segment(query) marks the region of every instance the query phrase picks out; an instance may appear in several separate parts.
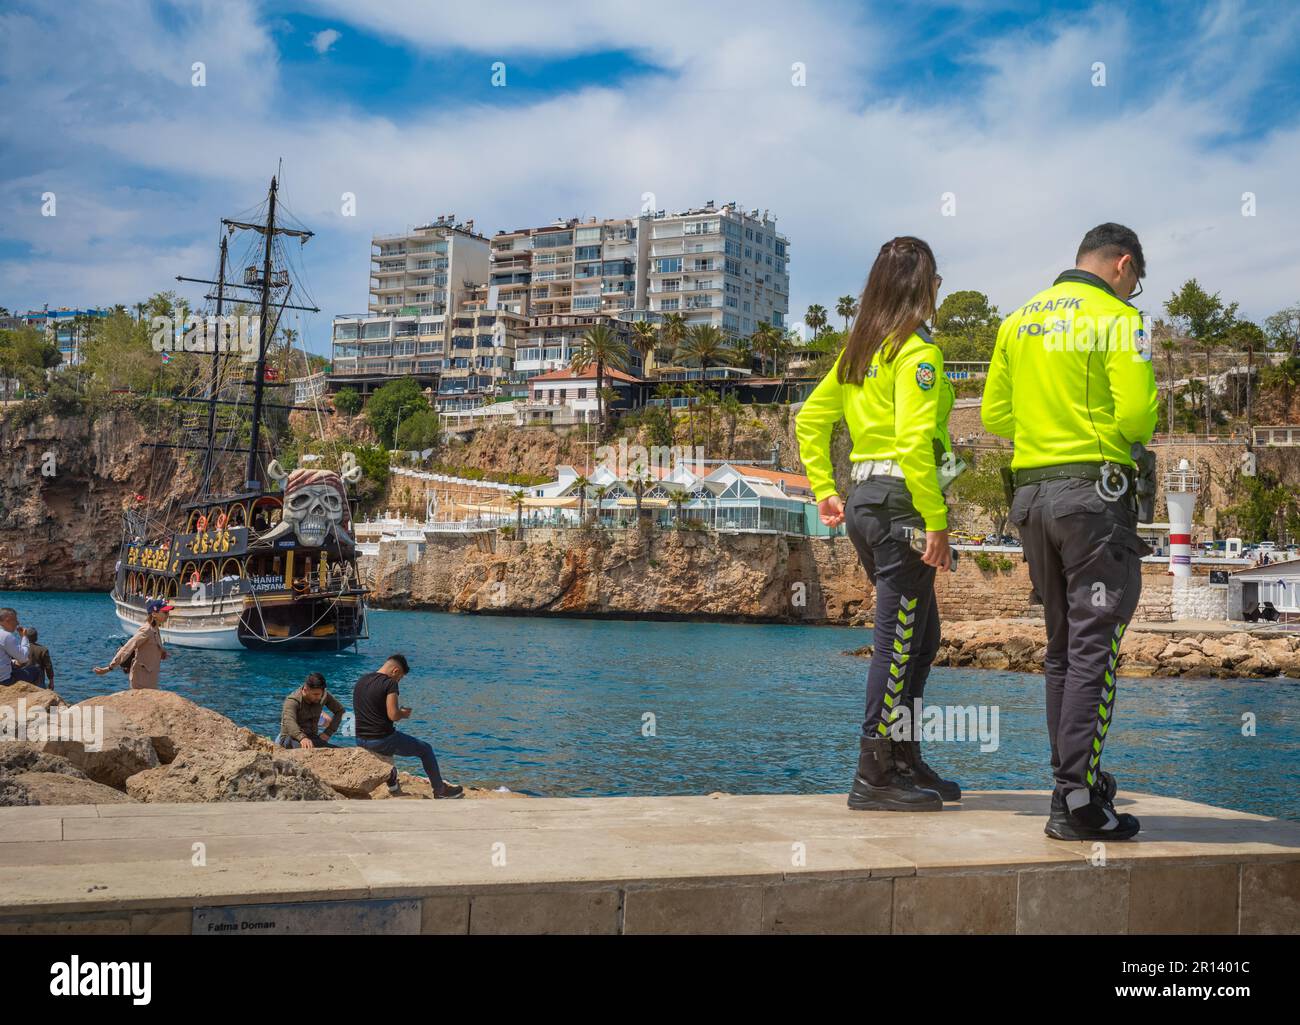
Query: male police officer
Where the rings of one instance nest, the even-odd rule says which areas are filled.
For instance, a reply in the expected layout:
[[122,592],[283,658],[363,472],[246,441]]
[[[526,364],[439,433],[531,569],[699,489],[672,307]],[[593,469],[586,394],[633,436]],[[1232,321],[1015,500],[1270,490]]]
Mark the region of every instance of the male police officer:
[[1100,769],[1101,752],[1112,723],[1119,644],[1141,594],[1141,557],[1150,551],[1136,533],[1136,474],[1132,446],[1149,442],[1157,420],[1157,391],[1140,314],[1129,303],[1145,273],[1144,254],[1134,231],[1108,222],[1089,231],[1078,249],[1075,269],[1060,273],[1054,284],[1010,315],[999,330],[982,402],[982,420],[987,431],[1013,439],[1011,521],[1019,527],[1034,589],[1043,601],[1048,640],[1045,661],[1047,719],[1055,784],[1046,835],[1063,840],[1131,839],[1141,828],[1135,816],[1114,812],[1115,779]]

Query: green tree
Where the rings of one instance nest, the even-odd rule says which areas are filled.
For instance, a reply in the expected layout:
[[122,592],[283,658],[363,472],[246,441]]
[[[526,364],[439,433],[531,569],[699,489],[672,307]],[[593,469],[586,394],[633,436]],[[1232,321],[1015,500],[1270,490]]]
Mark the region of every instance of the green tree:
[[349,416],[355,415],[362,408],[362,399],[358,392],[352,387],[343,387],[335,394],[333,401],[336,410]]
[[1300,303],[1282,309],[1267,318],[1264,325],[1269,344],[1272,349],[1288,353],[1292,356],[1300,357]]
[[837,315],[841,316],[844,320],[844,326],[845,334],[848,334],[850,321],[856,316],[858,307],[855,298],[850,295],[840,297],[837,301],[836,306]]
[[671,362],[675,357],[678,349],[686,335],[687,327],[681,313],[673,312],[665,315],[659,330],[660,357],[662,362]]
[[426,408],[416,411],[403,419],[397,431],[396,444],[397,449],[409,451],[422,451],[437,447],[441,432],[439,417],[434,410]]
[[1229,330],[1236,321],[1237,302],[1225,306],[1218,293],[1208,294],[1194,278],[1188,281],[1164,303],[1165,310],[1205,354],[1205,373],[1207,386],[1203,391],[1207,435],[1212,431],[1213,423],[1212,396],[1213,390],[1208,384],[1212,372],[1211,361],[1214,349],[1222,344]]
[[999,535],[1005,534],[1009,511],[1002,483],[1001,468],[1010,465],[1010,453],[1002,450],[993,450],[980,453],[977,457],[973,451],[962,453],[970,465],[953,483],[949,492],[959,501],[980,509],[987,516],[995,534]]
[[1294,493],[1270,474],[1261,473],[1253,476],[1238,475],[1232,489],[1235,500],[1224,512],[1225,516],[1236,524],[1238,534],[1249,542],[1273,539],[1279,515],[1296,500]]
[[828,316],[825,307],[818,304],[813,304],[808,307],[805,313],[804,322],[813,331],[815,339],[828,324]]
[[759,357],[761,372],[766,372],[767,360],[771,357],[774,377],[776,373],[776,365],[777,355],[783,336],[781,329],[765,321],[758,324],[751,338],[751,342],[754,353]]
[[605,371],[609,368],[626,371],[626,346],[614,330],[606,324],[597,324],[588,329],[584,334],[572,358],[571,367],[580,374],[594,364],[596,371],[596,387],[598,402],[598,427],[603,430],[605,423],[606,394],[604,389]]
[[[1252,394],[1255,352],[1264,350],[1267,346],[1267,339],[1264,331],[1256,324],[1248,320],[1239,320],[1229,329],[1227,342],[1230,349],[1234,351],[1245,351],[1247,355],[1247,372],[1245,382],[1245,410],[1247,421],[1247,433],[1248,443],[1253,443],[1253,419]],[[1238,398],[1238,393],[1234,391],[1234,400]]]
[[946,360],[988,361],[991,357],[1001,316],[984,293],[972,290],[963,290],[950,293],[936,311],[934,325],[936,340],[943,348]]
[[403,378],[386,383],[374,392],[366,407],[367,419],[385,447],[391,449],[395,447],[397,431],[401,421],[413,415],[430,409],[428,401],[415,380],[411,378]]
[[45,332],[27,324],[15,329],[0,331],[0,379],[5,382],[16,378],[23,387],[29,390],[45,390],[46,370],[58,366],[63,358],[58,348]]
[[711,324],[700,324],[690,328],[678,352],[679,357],[689,362],[693,361],[702,369],[706,370],[712,366],[734,364],[734,350],[729,341],[719,328]]
[[643,373],[648,364],[650,356],[660,344],[656,326],[648,321],[636,321],[632,326],[631,344],[634,350],[641,356]]

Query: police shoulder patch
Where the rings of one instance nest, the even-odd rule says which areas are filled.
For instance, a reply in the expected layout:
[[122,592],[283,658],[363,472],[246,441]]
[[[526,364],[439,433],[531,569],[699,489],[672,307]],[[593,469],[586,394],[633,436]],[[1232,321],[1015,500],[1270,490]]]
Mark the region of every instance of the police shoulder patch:
[[916,371],[916,382],[919,388],[923,390],[930,390],[935,383],[936,377],[935,367],[931,364],[927,362],[922,362],[918,364]]

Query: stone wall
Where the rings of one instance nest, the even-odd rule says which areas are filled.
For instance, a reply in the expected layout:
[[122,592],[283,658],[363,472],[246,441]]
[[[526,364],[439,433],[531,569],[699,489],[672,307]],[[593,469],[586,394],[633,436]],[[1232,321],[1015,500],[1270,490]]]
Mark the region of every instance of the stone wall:
[[[491,533],[433,536],[420,559],[408,564],[406,543],[383,543],[378,556],[362,558],[361,569],[379,606],[452,611],[678,618],[692,617],[850,625],[868,624],[874,614],[873,591],[847,538],[801,538],[770,535],[594,528],[525,530],[524,540],[504,540]],[[935,590],[944,620],[1041,618],[1041,606],[1031,605],[1028,567],[1018,554],[1006,553],[1012,568],[981,570],[973,551],[961,552],[955,571],[938,575]],[[1168,622],[1175,612],[1170,582],[1163,565],[1145,565],[1138,620]]]

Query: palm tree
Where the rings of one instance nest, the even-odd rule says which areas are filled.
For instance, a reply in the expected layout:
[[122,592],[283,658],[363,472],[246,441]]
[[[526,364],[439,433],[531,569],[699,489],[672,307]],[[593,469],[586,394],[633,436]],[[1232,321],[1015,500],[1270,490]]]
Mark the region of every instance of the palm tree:
[[586,488],[591,484],[591,480],[584,475],[579,475],[574,482],[574,488],[576,489],[579,503],[579,525],[581,526],[585,521]]
[[595,518],[599,526],[603,509],[603,502],[609,490],[608,486],[604,485],[600,485],[593,489],[593,496],[595,500],[596,508]]
[[605,419],[605,397],[604,392],[605,368],[609,368],[626,371],[626,346],[614,331],[606,324],[596,324],[585,332],[572,358],[571,368],[581,374],[594,363],[596,370],[596,387],[598,403],[598,428],[603,430]]
[[735,440],[738,424],[739,416],[744,408],[735,394],[728,394],[722,401],[722,408],[728,424],[727,458],[735,458]]
[[521,489],[513,491],[510,495],[510,501],[515,507],[517,516],[516,531],[516,539],[522,539],[523,535],[523,512],[526,493]]
[[674,359],[679,347],[686,336],[687,327],[681,313],[673,312],[665,315],[659,330],[660,347],[668,353],[667,360]]
[[1172,436],[1173,430],[1175,379],[1174,356],[1181,349],[1168,324],[1158,320],[1153,327],[1153,341],[1166,356],[1167,432]]
[[637,463],[627,481],[632,487],[635,498],[636,520],[639,525],[642,515],[642,503],[645,492],[649,490],[653,483],[644,465]]
[[712,365],[725,365],[734,362],[734,352],[727,338],[717,326],[710,324],[702,324],[691,327],[677,354],[685,360],[697,362],[701,369],[706,371]]
[[846,295],[839,298],[836,305],[836,310],[837,314],[844,318],[846,336],[849,329],[849,321],[857,315],[857,303],[853,296]]
[[781,338],[781,330],[774,325],[765,321],[758,324],[751,338],[753,348],[760,358],[760,364],[761,370],[765,370],[767,357],[771,357],[773,364],[773,376],[776,376],[776,351]]
[[712,451],[713,424],[716,418],[716,412],[719,406],[719,399],[717,394],[710,389],[705,389],[700,399],[701,413],[701,418],[703,422],[704,438],[705,451]]
[[672,383],[662,383],[656,386],[656,397],[664,401],[666,411],[670,445],[673,440],[675,425],[672,401],[679,393],[678,387]]
[[676,489],[671,492],[670,500],[674,507],[676,512],[676,523],[677,529],[680,529],[683,522],[683,513],[682,508],[686,502],[690,500],[690,495],[685,489]]
[[685,383],[679,389],[680,393],[687,401],[689,444],[693,450],[696,443],[694,410],[696,401],[701,396],[701,389],[692,383]]
[[808,307],[805,314],[805,324],[814,332],[814,340],[828,324],[828,317],[826,309],[817,303]]
[[649,357],[659,344],[658,331],[655,325],[647,321],[637,321],[632,326],[632,333],[631,344],[641,357],[642,361],[643,372],[646,371]]

